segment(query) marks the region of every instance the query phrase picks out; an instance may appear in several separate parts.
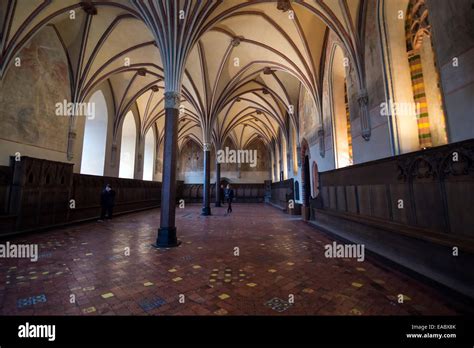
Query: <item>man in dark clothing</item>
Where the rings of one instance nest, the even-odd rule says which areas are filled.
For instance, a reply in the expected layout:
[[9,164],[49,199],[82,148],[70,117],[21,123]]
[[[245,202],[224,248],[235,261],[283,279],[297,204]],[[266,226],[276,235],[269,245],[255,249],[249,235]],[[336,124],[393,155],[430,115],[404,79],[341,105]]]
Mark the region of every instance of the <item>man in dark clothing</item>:
[[225,197],[228,203],[228,205],[227,214],[232,213],[232,206],[231,206],[233,198],[234,198],[234,192],[231,188],[230,184],[228,184],[226,189],[225,190]]
[[99,221],[103,221],[105,218],[107,213],[107,218],[110,219],[112,218],[113,209],[115,202],[115,191],[111,188],[110,184],[107,184],[101,193],[101,215]]

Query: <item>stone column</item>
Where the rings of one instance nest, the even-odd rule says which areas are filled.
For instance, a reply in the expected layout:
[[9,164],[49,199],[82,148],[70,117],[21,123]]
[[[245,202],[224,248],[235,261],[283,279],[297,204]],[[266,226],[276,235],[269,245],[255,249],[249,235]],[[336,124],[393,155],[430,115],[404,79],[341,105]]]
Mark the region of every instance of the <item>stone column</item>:
[[155,247],[177,247],[180,243],[177,238],[175,222],[176,198],[176,176],[178,127],[179,117],[180,94],[176,92],[165,92],[165,130],[163,156],[163,173],[162,182],[160,226]]
[[203,195],[203,204],[202,211],[201,215],[206,216],[211,215],[210,200],[210,164],[211,156],[210,147],[211,147],[209,143],[203,143],[204,151],[204,172]]

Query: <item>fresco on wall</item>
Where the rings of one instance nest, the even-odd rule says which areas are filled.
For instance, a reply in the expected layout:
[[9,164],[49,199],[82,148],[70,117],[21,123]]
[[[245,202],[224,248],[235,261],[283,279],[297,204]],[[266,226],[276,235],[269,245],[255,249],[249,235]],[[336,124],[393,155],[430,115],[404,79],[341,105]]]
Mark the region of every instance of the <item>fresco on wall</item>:
[[203,152],[201,147],[195,141],[191,140],[186,142],[182,149],[180,153],[180,163],[179,167],[181,173],[187,172],[191,172],[202,171],[204,164],[203,157]]
[[244,171],[270,171],[271,165],[271,160],[270,155],[268,149],[262,142],[257,140],[252,142],[251,145],[246,149],[251,150],[256,150],[257,157],[256,160],[256,164],[253,168],[249,163],[242,164],[241,170]]
[[2,111],[0,115],[0,137],[4,139],[58,151],[66,152],[68,128],[68,119],[63,116],[56,116],[55,104],[64,100],[69,100],[69,88],[67,66],[65,54],[52,28],[45,28],[26,45],[20,52],[21,66],[11,65],[3,81],[3,86],[10,86],[6,88],[0,87]]
[[[238,168],[237,164],[235,163],[221,163],[221,172],[237,172]],[[229,138],[227,138],[224,143],[223,148],[224,149],[227,147],[232,150],[236,150],[232,142]]]
[[317,128],[317,110],[312,97],[310,93],[303,87],[302,87],[300,91],[299,102],[299,118],[300,130],[301,134],[300,139],[305,138],[309,140],[311,146],[316,140]]

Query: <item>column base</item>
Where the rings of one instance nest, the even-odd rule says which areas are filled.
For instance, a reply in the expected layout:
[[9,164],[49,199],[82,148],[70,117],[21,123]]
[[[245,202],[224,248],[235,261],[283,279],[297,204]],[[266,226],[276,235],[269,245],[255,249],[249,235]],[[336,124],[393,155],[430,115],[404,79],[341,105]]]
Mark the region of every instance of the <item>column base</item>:
[[166,227],[164,228],[160,228],[158,231],[158,236],[157,240],[155,244],[152,244],[153,247],[158,248],[167,248],[176,247],[180,245],[181,243],[182,242],[177,240],[176,227]]
[[208,216],[212,215],[211,212],[211,208],[209,207],[203,207],[202,210],[201,215],[204,216]]

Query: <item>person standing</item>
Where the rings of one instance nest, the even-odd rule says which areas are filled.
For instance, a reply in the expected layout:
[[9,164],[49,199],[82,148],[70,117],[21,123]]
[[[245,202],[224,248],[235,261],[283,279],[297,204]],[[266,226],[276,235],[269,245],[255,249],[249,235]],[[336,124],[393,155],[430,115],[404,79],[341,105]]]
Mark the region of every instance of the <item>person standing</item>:
[[97,221],[101,222],[106,218],[106,214],[108,219],[112,219],[113,209],[115,202],[115,192],[112,188],[110,184],[107,184],[103,190],[102,190],[100,198],[101,202],[101,212],[100,219]]
[[225,190],[225,197],[228,203],[227,214],[232,213],[232,203],[234,196],[234,192],[230,185],[231,184],[228,184]]

